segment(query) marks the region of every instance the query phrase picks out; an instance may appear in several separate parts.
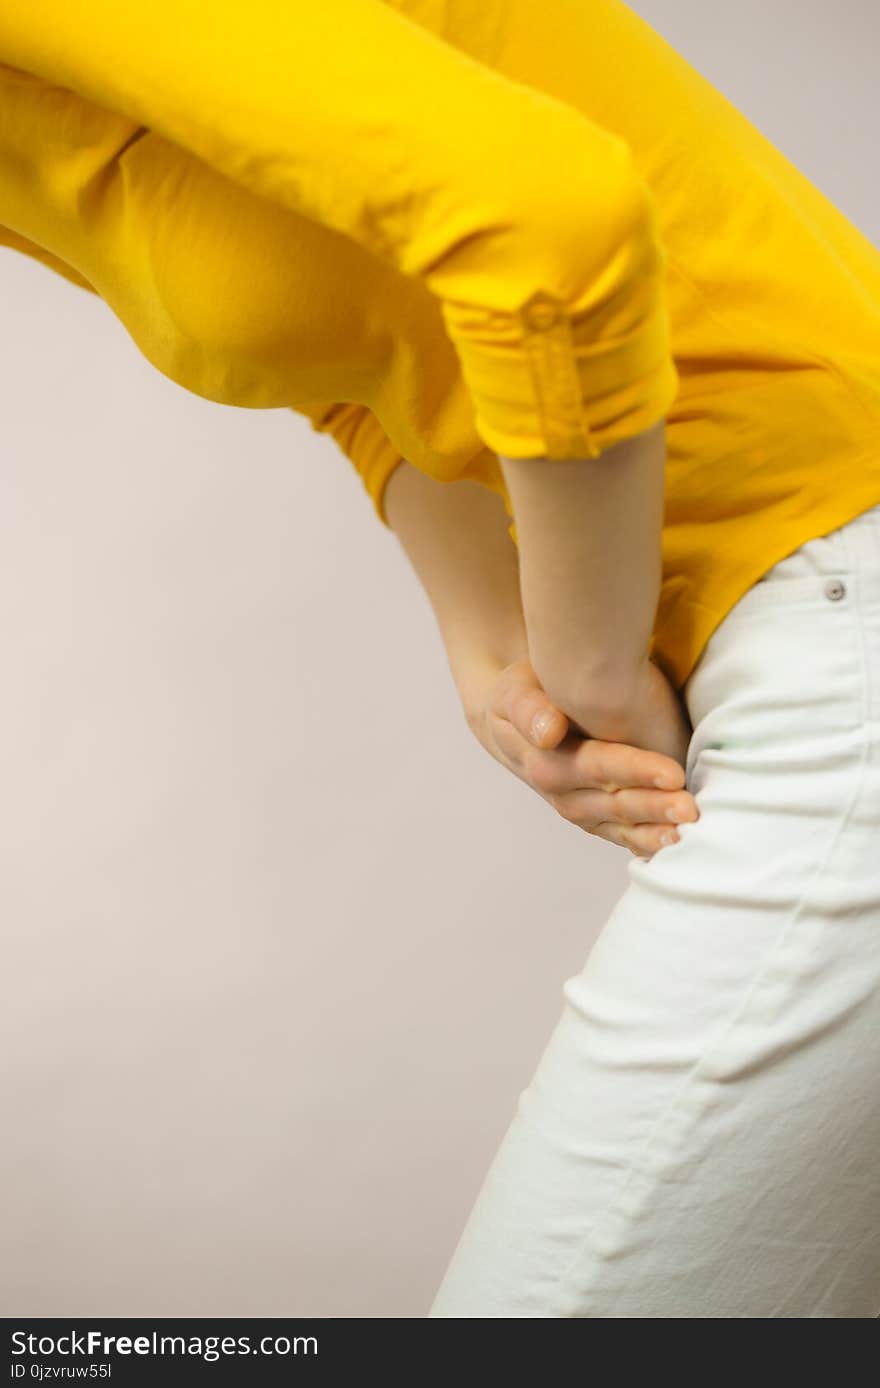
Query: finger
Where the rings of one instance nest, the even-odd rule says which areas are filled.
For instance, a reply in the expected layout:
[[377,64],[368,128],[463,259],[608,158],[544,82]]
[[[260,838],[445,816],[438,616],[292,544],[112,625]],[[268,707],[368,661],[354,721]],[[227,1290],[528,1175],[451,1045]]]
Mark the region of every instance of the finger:
[[699,809],[693,796],[688,791],[668,792],[638,788],[627,788],[611,792],[597,789],[580,789],[560,794],[552,794],[552,803],[562,816],[584,827],[607,821],[630,825],[645,823],[664,826],[674,823],[692,822],[699,818]]
[[[534,778],[535,786],[543,792],[559,795],[590,789],[612,793],[623,788],[650,788],[658,778],[672,789],[654,792],[658,797],[671,794],[684,795],[689,805],[693,797],[684,788],[684,770],[669,756],[627,745],[595,739],[583,739],[572,734],[557,747],[536,752],[530,761],[529,772]],[[641,817],[649,820],[654,817],[651,811]],[[662,804],[661,819],[665,814],[666,806]],[[614,812],[604,817],[617,818]]]
[[490,706],[491,712],[500,717],[506,718],[529,743],[544,749],[555,748],[568,731],[569,723],[567,717],[550,699],[542,687],[533,668],[528,661],[522,660],[509,665],[495,683]]
[[670,756],[626,744],[594,739],[587,739],[577,749],[577,762],[575,770],[579,784],[604,787],[610,789],[629,787],[647,787],[659,785],[661,789],[680,790],[685,784],[685,769]]
[[629,850],[636,856],[650,858],[661,849],[680,840],[677,832],[667,826],[647,825],[624,826],[613,822],[604,821],[596,825],[587,832]]
[[[487,712],[485,727],[488,738],[497,760],[544,798],[548,798],[547,792],[553,785],[563,784],[567,789],[575,778],[570,771],[567,775],[556,768],[572,764],[573,746],[580,739],[573,733],[569,733],[557,749],[541,750],[523,736],[509,719],[495,713]],[[596,813],[595,818],[604,817]]]
[[536,757],[540,756],[532,744],[528,743],[509,719],[504,716],[490,711],[487,720],[487,724],[493,743],[503,757],[507,765],[519,775],[525,776],[526,770],[524,759],[529,753]]
[[607,795],[609,813],[601,817],[628,824],[649,823],[654,824],[695,822],[701,815],[694,795],[685,789],[672,792],[639,788],[623,788]]

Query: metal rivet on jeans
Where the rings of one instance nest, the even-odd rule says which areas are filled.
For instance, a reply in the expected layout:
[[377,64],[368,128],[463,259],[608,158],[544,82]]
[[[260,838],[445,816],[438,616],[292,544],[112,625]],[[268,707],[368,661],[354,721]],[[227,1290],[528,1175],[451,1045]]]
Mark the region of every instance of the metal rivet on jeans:
[[846,586],[844,582],[837,578],[830,578],[825,582],[824,589],[825,596],[830,600],[835,601],[839,600],[845,596],[846,592]]

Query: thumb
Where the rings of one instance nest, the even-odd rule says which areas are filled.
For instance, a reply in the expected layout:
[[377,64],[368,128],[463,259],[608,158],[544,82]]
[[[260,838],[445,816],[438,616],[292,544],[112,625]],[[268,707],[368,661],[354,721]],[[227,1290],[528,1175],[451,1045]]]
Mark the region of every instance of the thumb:
[[530,704],[530,715],[527,729],[522,730],[533,744],[545,750],[555,748],[567,733],[569,724],[566,715],[553,704],[542,690],[538,695],[533,695]]
[[546,750],[555,748],[568,732],[569,719],[552,701],[542,687],[533,666],[527,662],[521,662],[516,668],[518,687],[511,702],[514,710],[513,722],[519,732],[534,745]]

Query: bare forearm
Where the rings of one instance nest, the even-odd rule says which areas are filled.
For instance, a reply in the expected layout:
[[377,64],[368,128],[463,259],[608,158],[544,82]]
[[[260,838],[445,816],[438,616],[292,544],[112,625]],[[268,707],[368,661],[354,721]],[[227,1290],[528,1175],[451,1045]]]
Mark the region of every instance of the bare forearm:
[[522,601],[531,661],[544,688],[561,708],[575,703],[581,715],[594,714],[592,732],[599,737],[634,696],[644,670],[659,595],[664,492],[665,432],[662,422],[638,436],[613,446],[594,459],[500,459],[516,521]]
[[443,640],[450,667],[468,719],[477,711],[488,673],[527,656],[528,648],[520,593],[518,554],[508,530],[510,522],[502,498],[478,483],[465,480],[447,484],[437,482],[403,461],[392,474],[385,488],[384,501],[387,518],[420,580],[430,602]]

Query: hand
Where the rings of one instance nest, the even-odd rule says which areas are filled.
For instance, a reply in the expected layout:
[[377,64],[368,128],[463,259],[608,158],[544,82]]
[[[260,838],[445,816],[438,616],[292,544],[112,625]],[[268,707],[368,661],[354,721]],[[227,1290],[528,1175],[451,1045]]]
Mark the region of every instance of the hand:
[[[681,823],[700,817],[694,798],[684,787],[684,761],[666,749],[649,749],[616,741],[585,737],[571,729],[569,718],[549,699],[529,661],[522,658],[499,670],[492,670],[485,682],[483,697],[469,722],[479,741],[494,758],[532,788],[566,820],[589,833],[630,850],[636,856],[649,858],[664,844],[664,835],[672,833],[671,843],[679,839],[666,810],[675,810]],[[680,751],[681,738],[666,731],[662,739]],[[656,709],[663,710],[665,695],[654,693]],[[547,724],[536,734],[535,719],[543,714]],[[663,788],[655,787],[654,779],[663,779]],[[648,714],[647,694],[641,716]]]

